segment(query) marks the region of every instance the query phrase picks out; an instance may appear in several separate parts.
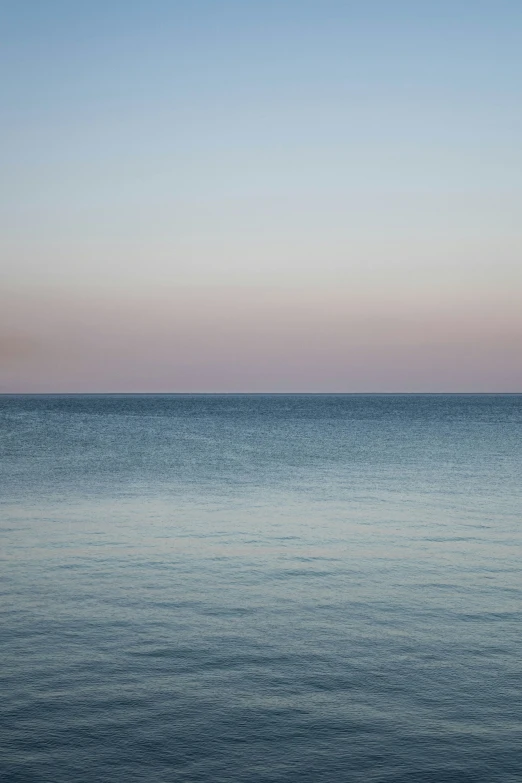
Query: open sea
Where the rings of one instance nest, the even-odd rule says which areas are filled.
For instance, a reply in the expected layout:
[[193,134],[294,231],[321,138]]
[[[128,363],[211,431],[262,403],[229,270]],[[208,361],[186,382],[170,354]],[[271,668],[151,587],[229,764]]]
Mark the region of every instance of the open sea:
[[522,771],[522,395],[98,395],[4,396],[0,396],[1,625],[0,630],[0,780],[4,783],[398,783],[521,783]]

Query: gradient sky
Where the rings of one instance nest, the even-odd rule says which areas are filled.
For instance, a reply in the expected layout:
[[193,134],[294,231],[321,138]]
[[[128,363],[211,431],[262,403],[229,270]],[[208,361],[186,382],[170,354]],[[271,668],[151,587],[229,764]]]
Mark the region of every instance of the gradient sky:
[[518,0],[343,0],[90,0],[11,0],[0,5],[1,135],[0,391],[522,391],[522,3]]

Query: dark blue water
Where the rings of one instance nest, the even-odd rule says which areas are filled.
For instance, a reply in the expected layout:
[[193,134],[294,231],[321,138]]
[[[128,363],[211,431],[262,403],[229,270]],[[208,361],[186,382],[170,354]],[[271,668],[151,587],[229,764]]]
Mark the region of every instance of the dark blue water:
[[1,565],[1,780],[16,783],[224,782],[519,783],[522,779],[521,617],[522,396],[100,396],[0,397]]

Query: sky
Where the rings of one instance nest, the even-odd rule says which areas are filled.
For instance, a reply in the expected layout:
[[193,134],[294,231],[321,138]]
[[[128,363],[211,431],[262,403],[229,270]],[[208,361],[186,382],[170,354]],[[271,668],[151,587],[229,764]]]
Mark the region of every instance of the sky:
[[515,0],[117,0],[72,3],[68,0],[9,0],[0,4],[0,201],[0,392],[522,392],[522,3]]

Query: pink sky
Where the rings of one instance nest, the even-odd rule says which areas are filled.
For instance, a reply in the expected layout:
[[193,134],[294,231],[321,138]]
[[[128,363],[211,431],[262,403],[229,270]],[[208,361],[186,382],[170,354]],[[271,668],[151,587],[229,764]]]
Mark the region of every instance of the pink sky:
[[229,286],[179,286],[159,293],[155,290],[138,292],[94,291],[73,294],[61,288],[3,293],[0,303],[0,363],[2,392],[62,392],[319,391],[520,391],[522,387],[522,319],[517,296],[484,294],[466,299],[463,291],[426,291],[417,299],[385,288],[368,291],[345,288],[292,288]]

